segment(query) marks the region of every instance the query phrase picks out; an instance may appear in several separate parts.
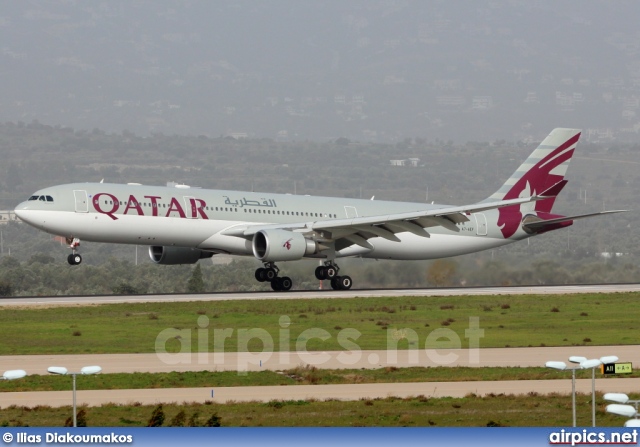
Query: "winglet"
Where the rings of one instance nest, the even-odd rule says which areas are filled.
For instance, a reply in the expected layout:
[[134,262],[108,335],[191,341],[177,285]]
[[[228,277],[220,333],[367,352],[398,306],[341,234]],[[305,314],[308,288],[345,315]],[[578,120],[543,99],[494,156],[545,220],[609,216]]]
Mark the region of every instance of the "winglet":
[[568,180],[564,180],[564,179],[550,187],[546,189],[546,190],[539,194],[540,197],[557,197],[564,187],[568,182]]

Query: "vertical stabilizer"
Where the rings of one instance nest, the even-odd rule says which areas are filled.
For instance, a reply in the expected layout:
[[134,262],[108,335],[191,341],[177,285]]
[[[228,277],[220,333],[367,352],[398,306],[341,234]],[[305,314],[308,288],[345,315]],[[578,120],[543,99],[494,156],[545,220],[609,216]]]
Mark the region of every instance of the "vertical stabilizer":
[[[502,186],[485,201],[497,201],[534,196],[552,188],[557,194],[565,184],[564,177],[581,134],[580,129],[556,128],[550,133]],[[505,237],[509,237],[514,234],[520,223],[515,219],[506,219],[505,215],[516,212],[520,214],[540,212],[550,213],[555,200],[555,195],[550,198],[529,203],[514,209],[507,207],[500,210],[501,217],[498,223]]]

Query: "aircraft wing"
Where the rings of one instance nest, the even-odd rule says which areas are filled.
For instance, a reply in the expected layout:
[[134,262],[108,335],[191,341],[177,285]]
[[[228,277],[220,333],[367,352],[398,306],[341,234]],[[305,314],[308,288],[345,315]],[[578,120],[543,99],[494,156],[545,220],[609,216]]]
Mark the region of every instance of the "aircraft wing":
[[278,229],[316,234],[315,238],[319,240],[333,240],[337,242],[336,251],[355,244],[370,249],[374,248],[366,240],[373,237],[380,237],[393,241],[401,241],[395,233],[410,232],[422,237],[431,237],[426,228],[440,226],[455,232],[459,232],[458,224],[469,220],[468,214],[550,198],[547,195],[537,196],[454,207],[445,207],[434,209],[411,212],[382,215],[281,224],[271,224],[241,225],[224,230],[222,234],[250,239],[257,231],[272,229]]

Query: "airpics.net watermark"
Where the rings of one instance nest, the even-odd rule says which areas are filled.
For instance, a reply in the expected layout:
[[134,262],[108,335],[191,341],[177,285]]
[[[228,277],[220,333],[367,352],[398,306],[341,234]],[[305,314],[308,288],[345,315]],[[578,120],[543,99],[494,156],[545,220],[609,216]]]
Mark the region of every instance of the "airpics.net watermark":
[[[450,328],[439,328],[419,333],[411,328],[386,328],[386,350],[381,354],[364,352],[358,342],[363,334],[355,328],[343,328],[335,335],[322,328],[310,328],[303,330],[292,339],[291,318],[285,315],[280,316],[276,343],[272,334],[263,328],[209,328],[209,317],[203,315],[198,317],[194,336],[192,329],[166,328],[158,334],[155,341],[155,351],[160,361],[168,365],[189,364],[207,365],[237,370],[240,374],[274,361],[284,369],[297,366],[301,363],[318,367],[342,368],[372,366],[382,363],[387,366],[399,365],[402,356],[402,366],[424,366],[424,355],[433,366],[449,366],[459,361],[462,350],[462,337],[468,340],[465,352],[467,365],[477,365],[480,361],[480,339],[484,337],[484,330],[480,326],[480,317],[470,316],[463,336]],[[340,348],[331,354],[323,351],[308,351],[308,344],[314,339],[326,342],[333,337]],[[234,353],[225,353],[226,341],[235,339]],[[167,350],[168,344],[173,349]]]

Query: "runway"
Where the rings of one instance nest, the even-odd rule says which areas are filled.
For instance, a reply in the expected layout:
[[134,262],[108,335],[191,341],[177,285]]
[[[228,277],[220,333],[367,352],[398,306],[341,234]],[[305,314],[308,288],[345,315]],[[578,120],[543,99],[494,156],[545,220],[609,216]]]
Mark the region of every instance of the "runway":
[[[422,395],[429,398],[455,397],[459,398],[472,394],[479,396],[494,394],[520,395],[535,392],[540,394],[559,393],[568,395],[571,391],[571,379],[560,380],[485,381],[465,382],[376,383],[372,384],[318,385],[224,387],[192,388],[114,390],[97,390],[82,391],[81,379],[78,380],[77,405],[97,406],[107,404],[115,404],[128,405],[136,403],[151,405],[159,403],[204,403],[208,401],[223,403],[230,401],[242,402],[255,401],[267,402],[273,400],[307,400],[311,399],[324,400],[328,399],[349,400],[384,398],[392,396],[403,398]],[[57,391],[53,392],[12,392],[2,393],[0,404],[3,409],[11,405],[25,406],[48,405],[52,407],[70,406],[72,401],[72,391]],[[622,392],[627,393],[640,388],[640,379],[608,379],[596,379],[596,390],[602,392]],[[576,381],[576,390],[580,393],[591,393],[591,379],[581,379]]]
[[513,295],[534,294],[568,294],[640,292],[640,284],[597,284],[593,285],[531,286],[434,288],[424,289],[390,289],[370,290],[364,289],[343,291],[325,290],[278,292],[250,292],[186,294],[146,295],[132,295],[122,296],[114,295],[30,297],[0,298],[0,306],[47,306],[70,305],[85,305],[127,303],[155,302],[204,301],[287,299],[319,299],[369,297],[441,296]]

